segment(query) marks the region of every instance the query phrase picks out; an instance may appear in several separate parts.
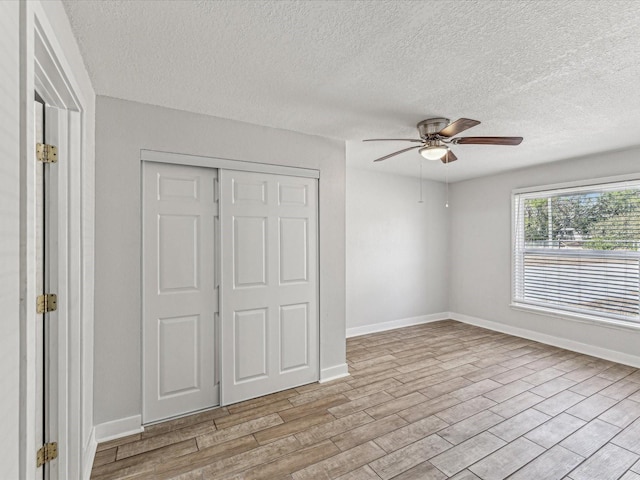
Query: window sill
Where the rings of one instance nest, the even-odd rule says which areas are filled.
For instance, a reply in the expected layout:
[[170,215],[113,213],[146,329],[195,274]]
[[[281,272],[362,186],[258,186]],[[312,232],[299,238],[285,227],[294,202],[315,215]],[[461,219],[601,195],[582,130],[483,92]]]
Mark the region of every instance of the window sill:
[[554,309],[532,305],[513,302],[509,305],[513,309],[550,317],[560,318],[566,320],[575,321],[580,323],[584,323],[612,329],[628,331],[636,331],[640,332],[640,323],[636,323],[628,321],[617,320],[608,318],[589,315],[570,312],[559,311]]

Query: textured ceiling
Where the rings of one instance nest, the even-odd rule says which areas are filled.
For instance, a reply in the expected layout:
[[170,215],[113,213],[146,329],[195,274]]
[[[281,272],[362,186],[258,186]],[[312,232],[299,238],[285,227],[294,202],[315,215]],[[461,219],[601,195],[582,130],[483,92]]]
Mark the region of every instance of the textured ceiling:
[[370,160],[409,144],[361,144],[360,139],[376,137],[416,137],[415,123],[434,116],[475,118],[484,122],[466,133],[473,135],[519,135],[526,138],[520,147],[454,146],[459,161],[449,166],[425,161],[425,176],[443,181],[446,169],[450,180],[454,181],[549,161],[640,145],[640,1],[602,1],[503,1],[493,0],[441,1],[284,1],[64,1],[97,94],[110,96],[302,132],[347,140],[347,162],[353,166],[416,176],[420,157],[414,151],[374,165]]

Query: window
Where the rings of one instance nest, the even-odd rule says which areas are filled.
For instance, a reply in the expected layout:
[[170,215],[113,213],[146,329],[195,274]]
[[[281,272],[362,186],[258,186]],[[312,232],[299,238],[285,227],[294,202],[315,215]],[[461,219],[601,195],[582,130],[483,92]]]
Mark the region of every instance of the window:
[[515,191],[513,197],[513,304],[640,323],[640,180],[630,181],[532,191]]

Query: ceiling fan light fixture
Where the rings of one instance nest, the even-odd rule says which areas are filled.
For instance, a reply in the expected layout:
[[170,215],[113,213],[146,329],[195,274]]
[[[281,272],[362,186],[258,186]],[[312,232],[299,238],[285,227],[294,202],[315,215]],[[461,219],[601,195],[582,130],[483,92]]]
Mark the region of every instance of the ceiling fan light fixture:
[[425,159],[434,161],[439,160],[448,152],[448,147],[443,145],[430,145],[420,149],[419,152]]

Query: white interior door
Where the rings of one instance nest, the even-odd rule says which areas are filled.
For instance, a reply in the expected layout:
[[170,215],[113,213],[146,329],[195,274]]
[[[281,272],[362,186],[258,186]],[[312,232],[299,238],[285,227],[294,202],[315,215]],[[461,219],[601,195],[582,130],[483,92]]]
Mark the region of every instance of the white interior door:
[[[65,466],[66,457],[62,452],[69,447],[68,439],[60,433],[60,392],[59,353],[60,317],[58,309],[44,314],[44,381],[44,436],[45,442],[58,442],[58,457],[45,464],[45,480],[55,480],[59,478],[61,469]],[[60,295],[59,266],[59,238],[60,232],[58,211],[60,190],[59,183],[59,163],[47,163],[44,168],[44,292],[58,294],[58,304],[64,303],[65,295]],[[58,146],[58,159],[62,162],[68,162],[68,145],[63,134],[64,129],[60,121],[61,110],[50,106],[45,106],[44,113],[45,130],[44,143]]]
[[[58,428],[58,357],[58,312],[55,310],[37,315],[36,334],[36,449],[50,442],[58,443],[59,449],[65,447],[64,438],[60,438]],[[36,274],[35,282],[37,295],[58,293],[58,245],[57,236],[58,180],[57,163],[44,163],[35,159],[35,194]],[[59,155],[64,162],[66,153],[64,144],[60,142],[58,118],[59,110],[45,105],[38,96],[34,103],[35,109],[35,142],[59,146]],[[37,478],[48,480],[57,480],[60,457],[56,457],[36,469]]]
[[189,166],[143,162],[143,417],[143,422],[148,423],[214,406],[219,403],[216,373],[216,350],[215,315],[218,310],[216,276],[216,236],[214,231],[218,210],[216,194],[216,170]]
[[220,178],[222,267],[221,274],[221,386],[222,404],[228,404],[319,380],[317,251],[317,179],[248,172],[220,170]]
[[[45,221],[44,164],[34,158],[35,168],[35,216],[36,276],[35,283],[37,295],[45,294]],[[45,314],[37,314],[36,333],[36,415],[35,421],[36,439],[36,452],[45,442],[45,335],[44,328]],[[36,143],[44,143],[44,104],[36,100],[34,104],[34,131]],[[44,478],[44,466],[39,466],[36,471],[37,479]]]

